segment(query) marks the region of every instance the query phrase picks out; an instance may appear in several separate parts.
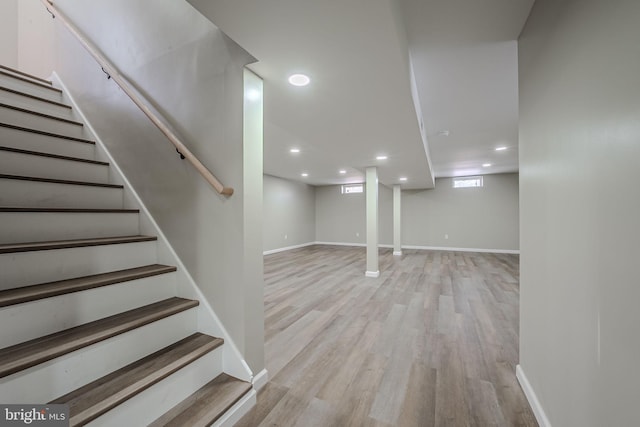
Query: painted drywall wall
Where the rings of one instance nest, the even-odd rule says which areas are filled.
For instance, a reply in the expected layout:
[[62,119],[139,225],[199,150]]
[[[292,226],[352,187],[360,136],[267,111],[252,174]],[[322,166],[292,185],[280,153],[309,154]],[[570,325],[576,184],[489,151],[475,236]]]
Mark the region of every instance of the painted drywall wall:
[[[365,193],[342,194],[340,185],[316,187],[316,241],[325,243],[354,244],[364,245],[366,241],[366,203]],[[393,241],[392,235],[393,231],[392,190],[380,184],[378,189],[379,205],[379,219],[378,241],[380,245],[391,245]]]
[[306,184],[292,181],[264,174],[264,228],[263,233],[264,251],[269,251],[315,242],[315,225],[316,221],[315,200],[315,188]]
[[425,190],[407,190],[402,192],[402,246],[413,246],[467,248],[505,250],[519,250],[518,178],[518,174],[495,174],[483,176],[483,187],[475,188],[453,188],[452,178],[437,178],[435,189]]
[[19,0],[18,11],[18,25],[17,62],[20,70],[43,78],[48,78],[53,71],[55,50],[54,47],[54,20],[51,15],[46,9],[40,0]]
[[2,0],[0,3],[0,64],[13,68],[18,68],[18,0]]
[[[255,195],[262,187],[262,170],[249,174],[244,165],[243,115],[244,65],[253,59],[187,3],[168,0],[118,0],[106,3],[96,1],[60,0],[55,3],[102,51],[156,108],[184,140],[193,153],[226,185],[235,188],[234,196],[228,198],[218,195],[186,161],[180,160],[174,148],[102,71],[96,63],[60,24],[56,24],[56,70],[67,85],[89,120],[163,231],[255,373],[264,368],[262,342],[247,342],[246,337],[260,337],[263,331],[263,310],[255,308],[256,295],[249,295],[246,290],[259,288],[261,283],[245,283],[261,267],[262,227],[247,226],[252,217],[245,211],[255,206],[247,198],[248,191]],[[248,268],[252,269],[251,275],[242,273]]]
[[[484,175],[484,188],[453,189],[450,178],[437,178],[435,190],[403,190],[401,199],[402,246],[439,247],[517,251],[519,247],[518,174]],[[316,188],[316,241],[325,242],[365,244],[365,194],[341,194],[341,186],[323,186]],[[379,245],[393,245],[393,189],[380,185],[379,190]]]
[[640,155],[640,25],[640,2],[625,0],[599,1],[537,0],[519,42],[521,252],[520,365],[552,426],[561,427],[629,426],[638,424],[638,397],[640,393],[640,371],[635,368],[640,355],[640,340],[637,327],[640,322],[638,264],[640,257],[640,197],[636,185]]

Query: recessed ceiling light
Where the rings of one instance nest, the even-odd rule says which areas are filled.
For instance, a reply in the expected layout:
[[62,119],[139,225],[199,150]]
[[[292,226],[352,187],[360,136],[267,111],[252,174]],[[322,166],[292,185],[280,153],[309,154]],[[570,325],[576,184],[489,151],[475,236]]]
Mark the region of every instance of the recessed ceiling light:
[[499,147],[495,148],[495,151],[502,151],[507,150],[508,147],[504,146]]
[[493,164],[489,163],[486,163],[482,164],[482,167],[489,167]]
[[381,156],[377,156],[376,159],[379,160],[387,160],[388,158],[388,156],[384,155],[379,155]]
[[346,174],[346,170],[340,170],[339,173],[342,174]]
[[309,84],[310,83],[310,79],[307,75],[301,74],[292,74],[288,79],[289,83],[295,86],[305,86]]
[[302,173],[301,176],[304,177],[308,177],[308,173]]
[[400,177],[399,180],[402,181],[407,181],[407,177]]
[[448,130],[440,130],[442,131],[438,131],[437,134],[439,136],[448,136],[450,135],[450,131]]
[[300,153],[300,149],[296,148],[293,148],[289,150],[291,151],[289,152],[294,153]]

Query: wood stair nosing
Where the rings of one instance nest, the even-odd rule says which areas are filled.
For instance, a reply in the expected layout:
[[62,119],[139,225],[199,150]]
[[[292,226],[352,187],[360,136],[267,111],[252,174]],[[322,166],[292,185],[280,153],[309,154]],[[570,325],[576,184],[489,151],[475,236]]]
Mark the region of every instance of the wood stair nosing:
[[65,249],[83,247],[98,246],[154,241],[158,240],[156,236],[151,236],[138,235],[134,236],[110,237],[83,239],[65,240],[41,242],[11,243],[5,244],[0,244],[0,254],[26,252],[46,250]]
[[58,179],[39,177],[19,175],[0,174],[0,179],[7,179],[24,181],[39,182],[59,184],[70,185],[90,186],[95,187],[113,188],[118,189],[122,189],[125,187],[122,185],[101,183],[97,183],[84,181],[79,181]]
[[0,378],[13,374],[88,346],[195,307],[199,305],[199,301],[173,297],[168,299],[104,318],[22,343],[0,349]]
[[0,108],[5,108],[24,113],[34,115],[40,117],[62,122],[82,127],[84,126],[84,124],[70,119],[63,118],[45,113],[40,112],[0,102]]
[[252,385],[248,383],[223,373],[208,383],[149,425],[149,427],[175,427],[209,425],[215,422],[247,393],[252,389]]
[[7,123],[0,122],[0,127],[12,129],[20,131],[33,133],[46,136],[77,142],[85,143],[95,145],[95,142],[87,139],[74,137],[69,136],[36,129],[23,127]]
[[0,307],[4,307],[72,293],[140,279],[169,273],[177,271],[176,267],[156,264],[146,266],[93,275],[27,286],[0,291]]
[[30,76],[29,78],[14,74],[11,72],[0,70],[0,75],[2,75],[19,80],[23,81],[30,84],[59,93],[62,93],[62,90],[54,87],[50,84],[42,83],[38,81],[34,81]]
[[80,158],[47,153],[43,152],[27,150],[12,147],[0,146],[0,151],[10,152],[15,153],[36,156],[51,158],[55,159],[73,161],[77,162],[93,164],[103,166],[109,166],[109,163],[100,161],[86,159]]
[[52,82],[48,80],[38,77],[10,67],[3,65],[0,64],[0,69],[3,69],[12,73],[18,74],[27,77],[31,79],[36,80],[49,85],[52,85]]
[[73,107],[67,104],[60,102],[55,101],[35,95],[0,85],[0,90],[12,93],[21,96],[33,99],[37,101],[43,102],[72,110]]
[[224,340],[199,333],[194,334],[118,370],[50,402],[52,404],[68,404],[70,408],[70,424],[74,426],[88,423],[106,412],[150,387],[197,359],[214,350],[223,344]]

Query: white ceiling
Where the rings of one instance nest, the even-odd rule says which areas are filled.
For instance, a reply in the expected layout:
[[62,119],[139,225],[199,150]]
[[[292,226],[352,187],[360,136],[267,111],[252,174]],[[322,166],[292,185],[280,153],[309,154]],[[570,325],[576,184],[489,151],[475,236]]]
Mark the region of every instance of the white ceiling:
[[[265,126],[264,173],[316,185],[322,185],[364,181],[364,167],[378,166],[379,181],[386,185],[398,184],[401,176],[409,178],[402,188],[432,188],[434,177],[518,171],[517,136],[517,40],[534,0],[382,0],[316,1],[288,0],[188,0],[234,40],[259,60],[250,67],[264,79]],[[410,86],[410,62],[413,66],[422,117],[417,118]],[[308,87],[289,86],[287,77],[296,72],[308,74],[312,81]],[[423,144],[420,128],[422,120],[428,147]],[[495,146],[506,145],[509,150],[496,152]],[[293,146],[302,150],[298,155],[288,152]],[[388,160],[378,161],[376,155],[388,155]],[[443,130],[449,130],[449,137],[436,135]],[[347,169],[347,175],[339,175],[339,169]],[[492,163],[491,167],[483,168],[482,163]]]

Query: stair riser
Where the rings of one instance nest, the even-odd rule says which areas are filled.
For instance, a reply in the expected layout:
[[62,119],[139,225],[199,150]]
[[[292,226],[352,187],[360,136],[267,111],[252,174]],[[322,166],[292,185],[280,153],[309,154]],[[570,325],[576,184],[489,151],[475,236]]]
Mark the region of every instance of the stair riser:
[[5,87],[23,92],[57,102],[62,102],[62,95],[60,92],[54,91],[38,85],[23,81],[13,77],[2,74],[0,74],[0,85]]
[[104,426],[139,426],[148,425],[156,419],[160,414],[176,405],[217,376],[222,372],[222,348],[219,347],[166,378],[143,392],[121,404],[88,424],[93,427]]
[[11,324],[12,328],[0,328],[0,341],[3,347],[13,345],[76,326],[169,298],[175,295],[175,286],[176,280],[175,273],[170,273],[73,293],[26,303],[0,308],[0,324],[6,325]]
[[70,208],[123,209],[123,189],[117,188],[100,187],[16,180],[0,178],[0,206],[23,207]]
[[44,153],[53,154],[57,154],[61,156],[77,157],[81,159],[95,160],[95,145],[49,136],[2,127],[0,127],[0,140],[5,147],[18,148],[24,150],[38,151]]
[[72,120],[75,119],[71,108],[56,104],[51,103],[36,99],[16,93],[3,90],[0,86],[0,102],[14,106],[35,111],[54,116]]
[[125,366],[145,356],[184,338],[196,331],[197,326],[196,317],[196,309],[191,309],[73,352],[1,379],[0,400],[3,404],[18,403],[41,403],[48,402],[77,388]]
[[76,239],[139,235],[139,217],[137,213],[19,213],[0,212],[0,244]]
[[2,274],[0,278],[0,290],[85,276],[157,263],[156,241],[145,242],[63,249],[5,254],[0,254],[0,270]]
[[109,167],[105,165],[73,161],[48,157],[4,151],[0,151],[0,173],[15,175],[34,176],[56,179],[81,181],[97,183],[108,183],[109,179]]
[[83,126],[57,120],[7,108],[0,106],[0,121],[4,123],[63,135],[78,138],[82,138],[86,137]]

